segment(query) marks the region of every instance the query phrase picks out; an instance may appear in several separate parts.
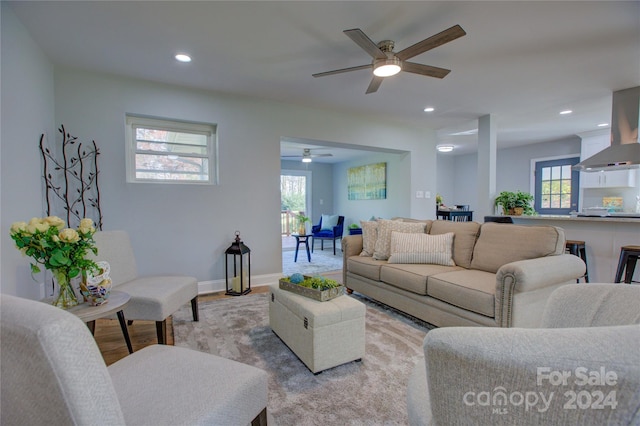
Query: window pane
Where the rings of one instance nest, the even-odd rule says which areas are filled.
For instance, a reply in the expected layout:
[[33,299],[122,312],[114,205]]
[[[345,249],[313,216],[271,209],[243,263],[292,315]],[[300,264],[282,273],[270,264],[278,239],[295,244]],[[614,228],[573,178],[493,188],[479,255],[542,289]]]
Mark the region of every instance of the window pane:
[[541,207],[544,208],[550,208],[550,195],[543,195],[541,199]]
[[558,195],[552,195],[551,198],[551,208],[560,208],[560,196]]
[[198,180],[207,180],[208,176],[208,159],[204,158],[169,158],[171,156],[143,154],[136,154],[136,177],[142,179],[175,179]]
[[207,155],[207,146],[202,147],[190,145],[178,145],[169,143],[159,142],[137,141],[136,148],[139,151],[144,151],[163,152],[180,154],[185,155]]
[[553,180],[551,183],[551,193],[554,194],[559,194],[560,192],[561,187],[560,182],[562,181],[557,180]]
[[543,195],[548,194],[550,194],[551,189],[551,185],[549,181],[542,181],[541,184],[541,192]]
[[570,194],[564,194],[562,195],[561,196],[561,208],[570,208],[571,206],[571,198]]
[[176,132],[157,129],[137,127],[136,130],[136,139],[140,141],[171,142],[177,144],[184,144],[206,146],[207,144],[207,136],[208,135],[182,132]]
[[561,177],[560,173],[562,168],[559,166],[555,166],[551,168],[551,179],[554,180],[560,179]]
[[546,167],[542,168],[542,179],[543,181],[547,181],[551,179],[551,172],[550,167]]

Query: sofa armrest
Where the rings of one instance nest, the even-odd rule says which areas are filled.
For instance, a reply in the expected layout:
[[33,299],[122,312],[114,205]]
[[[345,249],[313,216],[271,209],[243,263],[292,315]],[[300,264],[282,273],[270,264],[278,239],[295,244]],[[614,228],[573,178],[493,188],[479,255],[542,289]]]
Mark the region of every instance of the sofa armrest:
[[431,413],[435,424],[443,425],[465,423],[498,425],[533,424],[638,424],[640,417],[640,355],[637,346],[640,336],[640,325],[610,327],[547,329],[522,329],[446,327],[429,331],[424,342],[425,357]]
[[343,261],[344,259],[343,267],[346,267],[346,261],[348,257],[353,256],[359,255],[362,251],[363,247],[363,238],[361,234],[356,235],[347,235],[343,237],[341,241],[341,245],[343,253]]
[[[542,312],[549,296],[553,290],[560,285],[573,282],[584,275],[586,268],[584,262],[579,257],[568,254],[562,254],[513,262],[504,265],[496,272],[495,307],[497,325],[503,327],[522,326],[513,320],[516,313],[523,322],[530,322],[529,326],[538,326],[542,316]],[[526,308],[530,312],[523,312]]]
[[610,326],[632,324],[640,324],[640,286],[615,284],[570,284],[563,286],[552,293],[545,308],[541,325],[546,328],[589,327]]

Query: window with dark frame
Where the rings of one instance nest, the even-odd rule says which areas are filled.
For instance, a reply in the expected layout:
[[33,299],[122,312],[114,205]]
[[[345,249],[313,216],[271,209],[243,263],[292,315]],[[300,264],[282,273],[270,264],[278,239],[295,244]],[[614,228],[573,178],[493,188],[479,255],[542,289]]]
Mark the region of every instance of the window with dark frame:
[[542,161],[535,162],[535,197],[534,207],[537,213],[542,214],[568,215],[573,210],[577,210],[578,206],[579,182],[580,173],[572,170],[571,166],[576,164],[580,161],[579,157]]

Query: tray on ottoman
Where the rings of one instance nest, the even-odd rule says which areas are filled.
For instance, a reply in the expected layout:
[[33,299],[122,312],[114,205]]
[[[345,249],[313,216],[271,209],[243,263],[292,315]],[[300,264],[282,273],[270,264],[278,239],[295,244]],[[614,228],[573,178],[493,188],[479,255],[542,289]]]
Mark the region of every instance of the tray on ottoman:
[[[341,285],[338,287],[332,288],[325,290],[319,290],[298,285],[281,279],[279,282],[279,288],[285,290],[319,301],[327,301],[343,295],[345,291],[345,287]],[[306,275],[305,278],[309,278]]]

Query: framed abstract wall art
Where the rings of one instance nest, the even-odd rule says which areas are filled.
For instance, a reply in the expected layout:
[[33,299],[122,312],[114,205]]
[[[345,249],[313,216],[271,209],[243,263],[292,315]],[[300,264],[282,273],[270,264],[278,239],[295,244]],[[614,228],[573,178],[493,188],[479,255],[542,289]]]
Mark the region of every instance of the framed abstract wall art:
[[348,200],[371,200],[386,199],[386,163],[384,162],[349,168],[347,172],[348,194]]

